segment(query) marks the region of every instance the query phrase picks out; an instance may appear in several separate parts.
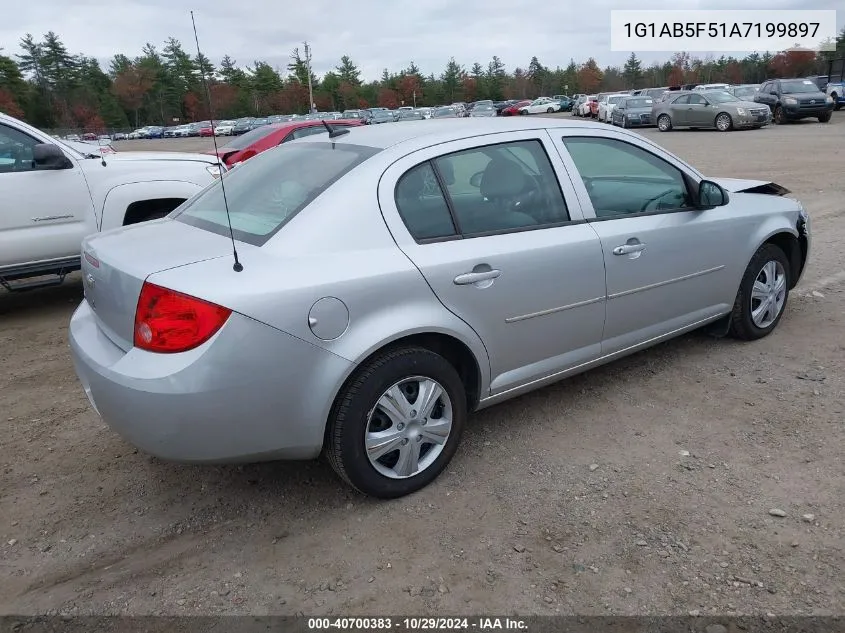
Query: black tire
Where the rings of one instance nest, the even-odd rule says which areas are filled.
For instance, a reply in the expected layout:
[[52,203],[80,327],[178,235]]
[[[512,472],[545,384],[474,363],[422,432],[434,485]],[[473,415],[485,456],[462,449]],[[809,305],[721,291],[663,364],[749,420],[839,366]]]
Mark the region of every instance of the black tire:
[[519,113],[521,115],[527,115],[527,111],[523,110],[520,110]]
[[834,104],[834,110],[836,111],[840,110],[842,106],[841,105],[838,101],[838,96],[836,92],[832,92],[830,96],[833,100]]
[[818,121],[821,123],[826,123],[830,121],[832,116],[832,112],[828,112],[818,117]]
[[[730,317],[730,332],[733,337],[745,340],[755,340],[766,336],[772,332],[777,326],[786,309],[791,283],[791,271],[789,261],[782,249],[772,243],[766,243],[759,248],[751,259],[746,269],[739,287]],[[778,262],[783,268],[785,279],[784,300],[780,312],[770,324],[763,328],[757,326],[752,319],[751,295],[752,289],[765,264],[771,261]]]
[[[663,132],[667,132],[673,129],[671,118],[666,114],[661,114],[657,119],[656,123],[659,131]],[[665,122],[661,125],[661,121]]]
[[628,129],[630,127],[629,124],[627,117],[623,116],[622,121],[622,126],[624,129]]
[[551,108],[547,108],[547,113],[553,113],[554,111],[554,109],[550,107]]
[[[324,450],[330,464],[342,479],[364,494],[383,499],[397,498],[417,491],[428,485],[445,469],[457,450],[467,415],[466,395],[463,384],[456,370],[445,358],[425,348],[409,347],[385,352],[360,367],[339,394],[332,409]],[[365,451],[364,439],[369,423],[369,417],[377,402],[389,387],[399,381],[412,376],[423,376],[435,380],[444,388],[452,404],[452,427],[442,451],[428,468],[415,475],[402,479],[388,477],[378,472],[371,463]]]
[[788,123],[782,107],[779,105],[775,107],[773,115],[773,122],[778,125],[782,125]]

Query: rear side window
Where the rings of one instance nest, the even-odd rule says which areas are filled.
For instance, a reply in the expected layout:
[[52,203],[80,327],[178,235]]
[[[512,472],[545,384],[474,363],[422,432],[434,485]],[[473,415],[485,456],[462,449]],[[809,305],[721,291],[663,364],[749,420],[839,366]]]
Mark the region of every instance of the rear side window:
[[[376,148],[345,143],[312,142],[300,144],[285,145],[261,154],[225,174],[225,192],[235,239],[255,245],[261,246],[290,220],[339,179],[359,164],[378,153]],[[178,220],[228,237],[228,223],[221,184],[217,182],[184,206],[174,217]]]
[[395,194],[397,207],[402,218],[412,236],[417,240],[424,240],[454,236],[456,232],[447,203],[439,185],[431,164],[426,162],[411,169],[402,176],[397,184]]
[[417,241],[459,235],[470,237],[493,233],[554,226],[571,220],[554,170],[540,142],[531,140],[484,146],[445,155],[415,167],[402,176],[396,187],[397,207],[409,231]]

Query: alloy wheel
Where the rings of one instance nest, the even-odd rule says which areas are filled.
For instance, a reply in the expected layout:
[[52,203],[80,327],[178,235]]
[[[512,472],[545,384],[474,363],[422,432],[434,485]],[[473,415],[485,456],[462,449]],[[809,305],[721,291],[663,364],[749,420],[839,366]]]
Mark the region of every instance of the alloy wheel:
[[732,122],[730,117],[727,113],[722,113],[717,117],[716,122],[716,126],[718,130],[724,132],[729,130],[732,126]]

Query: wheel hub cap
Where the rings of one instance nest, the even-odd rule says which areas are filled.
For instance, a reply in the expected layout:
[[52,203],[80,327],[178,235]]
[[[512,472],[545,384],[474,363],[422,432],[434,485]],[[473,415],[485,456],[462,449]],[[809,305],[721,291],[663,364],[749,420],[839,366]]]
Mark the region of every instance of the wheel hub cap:
[[431,466],[443,450],[451,432],[452,422],[452,405],[446,390],[434,379],[415,375],[395,383],[383,393],[369,414],[364,438],[365,448],[370,463],[380,474],[393,479],[408,478],[419,474]]
[[780,262],[772,260],[764,264],[754,281],[751,294],[751,317],[754,324],[761,329],[769,327],[778,317],[782,311],[786,298],[786,276],[784,268]]

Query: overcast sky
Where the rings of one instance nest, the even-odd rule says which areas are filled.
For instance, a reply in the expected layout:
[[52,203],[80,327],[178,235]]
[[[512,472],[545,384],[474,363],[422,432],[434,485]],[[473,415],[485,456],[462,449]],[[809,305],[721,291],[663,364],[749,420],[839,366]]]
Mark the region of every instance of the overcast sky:
[[[842,9],[842,0],[814,0],[811,5],[804,0],[747,0],[739,7],[734,0],[673,0],[669,2],[633,3],[623,0],[534,0],[363,0],[340,2],[333,0],[207,0],[203,3],[187,0],[35,0],[6,7],[0,25],[0,43],[6,55],[20,52],[16,42],[28,31],[38,38],[49,30],[56,31],[72,53],[82,53],[100,59],[104,66],[115,53],[137,56],[146,41],[160,46],[169,35],[178,38],[192,55],[195,51],[189,11],[194,9],[203,52],[216,63],[227,53],[243,66],[261,59],[284,69],[292,49],[307,39],[312,49],[312,66],[319,76],[336,65],[342,54],[348,54],[361,70],[365,79],[377,79],[385,68],[397,73],[413,60],[425,74],[440,74],[451,55],[468,69],[476,60],[485,66],[493,55],[498,55],[510,71],[517,66],[526,67],[533,54],[546,66],[565,66],[572,57],[579,63],[592,55],[602,66],[623,63],[628,54],[610,51],[609,9],[811,9]],[[669,53],[638,53],[646,63],[667,58]],[[837,12],[838,31],[845,25],[845,11]]]

